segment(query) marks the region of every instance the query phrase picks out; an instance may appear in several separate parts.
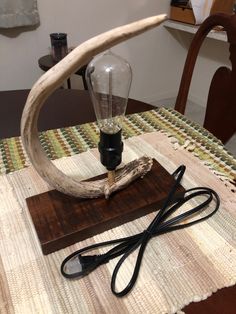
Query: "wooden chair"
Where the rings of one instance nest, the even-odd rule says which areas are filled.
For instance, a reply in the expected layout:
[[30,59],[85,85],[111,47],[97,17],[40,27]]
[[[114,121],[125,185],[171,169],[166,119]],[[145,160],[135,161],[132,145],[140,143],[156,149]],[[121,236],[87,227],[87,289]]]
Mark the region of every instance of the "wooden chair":
[[224,143],[226,143],[236,131],[236,15],[231,15],[220,13],[210,16],[202,23],[194,37],[190,46],[187,56],[182,76],[179,90],[175,106],[175,110],[179,111],[180,113],[184,114],[192,76],[198,54],[203,41],[211,30],[218,25],[223,26],[227,34],[229,44],[230,58],[232,69],[225,67],[221,67],[217,70],[212,79],[208,96],[207,105],[204,123],[204,127],[212,133]]

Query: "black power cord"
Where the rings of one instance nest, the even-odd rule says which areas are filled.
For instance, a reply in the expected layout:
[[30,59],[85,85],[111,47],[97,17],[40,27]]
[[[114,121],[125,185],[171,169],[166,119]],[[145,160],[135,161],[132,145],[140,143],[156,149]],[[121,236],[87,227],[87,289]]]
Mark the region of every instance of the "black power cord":
[[[66,257],[61,266],[61,272],[64,277],[69,278],[81,278],[93,271],[99,266],[108,262],[112,259],[121,256],[113,272],[111,282],[111,289],[114,294],[119,297],[125,296],[133,288],[138,276],[144,252],[148,242],[152,237],[191,226],[207,219],[216,213],[220,205],[220,200],[218,194],[212,189],[204,187],[199,187],[186,190],[183,197],[177,199],[173,198],[176,191],[184,174],[186,168],[182,165],[172,174],[175,178],[175,182],[162,207],[146,230],[138,234],[132,236],[94,244],[79,250]],[[117,275],[121,266],[128,256],[139,248],[133,273],[129,282],[125,288],[118,293],[115,288]],[[167,220],[177,209],[190,200],[199,196],[206,196],[205,200],[195,207],[179,215]],[[215,201],[215,205],[212,211],[208,214],[200,218],[191,220],[191,222],[183,223],[187,218],[194,217],[211,203],[213,199]],[[114,245],[117,244],[103,255],[82,255],[85,251],[90,251],[102,246]]]

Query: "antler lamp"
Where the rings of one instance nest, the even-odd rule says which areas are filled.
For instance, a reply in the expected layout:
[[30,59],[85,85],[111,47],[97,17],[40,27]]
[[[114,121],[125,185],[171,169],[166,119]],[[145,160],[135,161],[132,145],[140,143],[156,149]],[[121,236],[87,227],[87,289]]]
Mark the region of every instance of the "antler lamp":
[[[57,168],[47,157],[40,143],[38,135],[37,123],[39,112],[45,101],[67,78],[81,67],[86,64],[96,55],[106,50],[115,45],[157,26],[166,19],[166,15],[160,15],[151,17],[123,26],[119,27],[97,36],[85,42],[76,48],[52,68],[43,75],[34,85],[29,94],[23,113],[21,123],[21,133],[23,144],[31,162],[38,174],[53,187],[63,193],[77,197],[84,198],[95,198],[104,195],[107,197],[114,191],[125,187],[133,180],[149,171],[152,165],[152,160],[148,157],[142,157],[124,166],[121,170],[117,171],[116,177],[116,181],[109,184],[107,179],[89,182],[82,182],[66,175]],[[110,88],[112,83],[112,72],[108,71],[108,79],[110,74]],[[103,151],[102,144],[103,140],[100,141],[100,150]],[[115,169],[107,167],[108,171]],[[94,74],[90,73],[92,80]]]

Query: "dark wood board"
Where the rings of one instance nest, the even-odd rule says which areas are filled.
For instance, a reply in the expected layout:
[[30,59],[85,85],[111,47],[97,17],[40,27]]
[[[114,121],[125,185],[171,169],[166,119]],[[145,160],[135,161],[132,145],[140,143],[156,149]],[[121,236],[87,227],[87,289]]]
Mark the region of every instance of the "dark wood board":
[[[153,166],[150,172],[142,178],[137,179],[126,188],[114,194],[107,200],[103,198],[93,199],[80,199],[68,196],[54,190],[27,198],[27,205],[39,239],[43,253],[48,254],[112,228],[133,220],[156,210],[159,209],[174,182],[173,178],[155,159]],[[184,189],[180,186],[176,195],[183,195]]]

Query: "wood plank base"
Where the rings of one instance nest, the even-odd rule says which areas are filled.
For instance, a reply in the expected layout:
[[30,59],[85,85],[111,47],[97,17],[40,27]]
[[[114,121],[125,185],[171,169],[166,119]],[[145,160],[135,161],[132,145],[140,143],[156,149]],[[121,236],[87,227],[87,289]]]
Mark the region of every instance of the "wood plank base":
[[[140,217],[160,208],[170,189],[174,181],[173,177],[156,161],[154,160],[153,166],[150,172],[142,178],[137,179],[126,188],[110,196],[108,200],[103,198],[93,199],[80,199],[68,196],[54,190],[30,197],[26,199],[29,211],[39,239],[43,254],[48,254],[85,239]],[[181,185],[178,190],[177,195],[182,195],[184,190]]]

